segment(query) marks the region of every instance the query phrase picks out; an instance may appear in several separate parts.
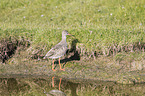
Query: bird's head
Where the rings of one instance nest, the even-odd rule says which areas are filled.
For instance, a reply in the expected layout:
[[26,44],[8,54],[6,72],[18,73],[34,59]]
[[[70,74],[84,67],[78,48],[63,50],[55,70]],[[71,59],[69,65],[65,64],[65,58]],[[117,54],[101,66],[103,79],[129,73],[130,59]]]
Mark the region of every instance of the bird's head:
[[62,35],[70,35],[74,37],[74,35],[69,34],[67,30],[64,30],[62,33]]
[[69,34],[67,30],[64,30],[62,33],[62,35],[72,35],[70,34]]

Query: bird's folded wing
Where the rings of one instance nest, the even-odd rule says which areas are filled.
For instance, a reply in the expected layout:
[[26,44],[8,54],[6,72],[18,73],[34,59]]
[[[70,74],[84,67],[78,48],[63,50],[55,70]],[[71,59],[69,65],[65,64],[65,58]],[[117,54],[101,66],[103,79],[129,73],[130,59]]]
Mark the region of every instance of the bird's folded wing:
[[63,48],[62,47],[62,45],[60,44],[58,44],[56,45],[51,49],[50,49],[46,55],[44,56],[49,57],[53,55],[57,53],[56,52],[61,51],[59,49]]

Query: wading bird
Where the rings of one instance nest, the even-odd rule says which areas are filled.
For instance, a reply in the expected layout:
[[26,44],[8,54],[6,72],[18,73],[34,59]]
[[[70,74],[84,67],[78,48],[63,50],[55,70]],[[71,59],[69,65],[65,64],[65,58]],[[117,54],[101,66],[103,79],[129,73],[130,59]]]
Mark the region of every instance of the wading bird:
[[54,59],[55,59],[59,58],[59,62],[60,70],[61,70],[65,71],[64,67],[63,70],[60,63],[60,57],[61,57],[66,53],[67,49],[66,35],[70,35],[73,36],[67,32],[69,31],[64,30],[63,32],[62,30],[62,39],[59,43],[49,50],[47,54],[45,55],[43,59],[46,59],[47,57],[52,59],[53,60],[52,69],[54,71],[55,71],[54,66]]

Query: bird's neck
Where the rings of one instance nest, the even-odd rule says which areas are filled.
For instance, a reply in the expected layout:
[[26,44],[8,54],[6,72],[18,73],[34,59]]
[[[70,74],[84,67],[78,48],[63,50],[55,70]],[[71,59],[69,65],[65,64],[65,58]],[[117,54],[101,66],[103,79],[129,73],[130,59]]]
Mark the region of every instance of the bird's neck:
[[64,35],[62,35],[62,41],[65,42],[66,42],[66,36]]

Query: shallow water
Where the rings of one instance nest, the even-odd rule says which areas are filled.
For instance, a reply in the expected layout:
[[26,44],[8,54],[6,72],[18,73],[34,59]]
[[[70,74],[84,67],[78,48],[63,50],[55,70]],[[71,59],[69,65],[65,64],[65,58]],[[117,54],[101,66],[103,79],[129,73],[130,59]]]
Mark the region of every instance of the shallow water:
[[106,96],[110,95],[112,96],[116,95],[114,96],[144,96],[145,94],[145,84],[141,84],[129,85],[116,84],[115,82],[110,82],[89,80],[79,79],[72,78],[72,79],[65,78],[61,78],[54,76],[49,77],[45,75],[46,76],[28,75],[30,76],[14,75],[10,75],[12,76],[7,75],[0,78],[0,95],[3,96],[7,96],[11,95],[12,96],[66,96]]

